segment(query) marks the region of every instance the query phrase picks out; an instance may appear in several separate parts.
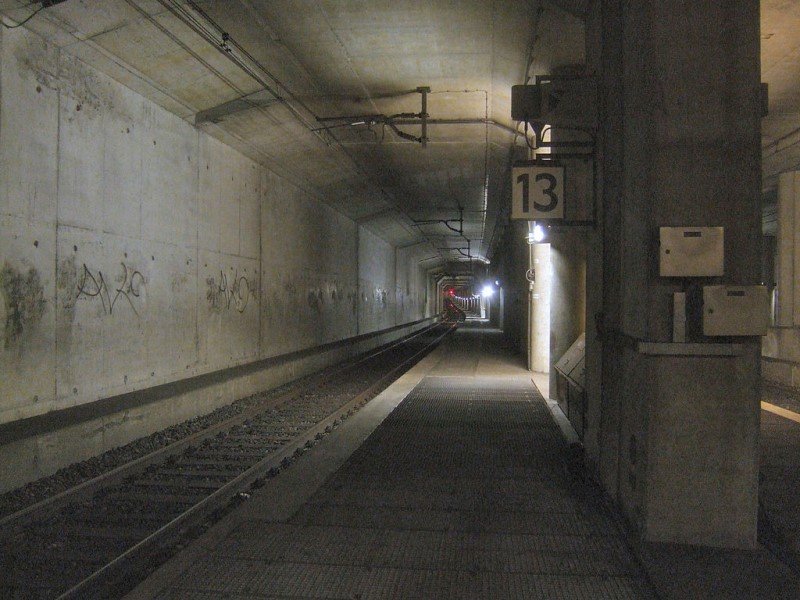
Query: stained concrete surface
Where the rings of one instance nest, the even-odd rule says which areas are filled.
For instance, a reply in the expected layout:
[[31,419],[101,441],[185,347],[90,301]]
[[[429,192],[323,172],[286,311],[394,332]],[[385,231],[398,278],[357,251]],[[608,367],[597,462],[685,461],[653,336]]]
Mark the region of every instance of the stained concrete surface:
[[[750,549],[756,546],[758,502],[758,417],[759,339],[746,339],[741,357],[711,359],[644,356],[634,349],[638,341],[670,341],[672,328],[671,295],[681,287],[673,278],[659,277],[655,254],[659,226],[721,226],[725,228],[725,281],[742,285],[760,283],[761,191],[760,115],[752,91],[760,86],[758,0],[724,3],[709,1],[685,3],[644,0],[595,3],[592,14],[596,45],[589,54],[600,57],[600,151],[603,236],[602,261],[588,261],[590,269],[601,269],[603,302],[587,325],[588,349],[597,349],[592,336],[602,341],[602,371],[587,368],[587,436],[600,442],[586,446],[603,486],[623,508],[628,519],[651,541],[720,546]],[[587,281],[599,284],[597,273],[587,275]]]
[[[639,544],[621,533],[610,516],[565,468],[563,441],[521,361],[491,330],[478,331],[463,329],[291,467],[134,591],[129,598],[205,598],[227,593],[239,598],[298,592],[307,596],[454,597],[598,597],[656,593],[663,598],[797,598],[798,578],[765,549],[735,551],[663,544]],[[498,389],[505,390],[493,406],[487,396]],[[509,427],[509,418],[522,427]]]
[[[800,597],[800,475],[800,424],[762,409],[761,416],[760,504],[762,509],[759,538],[764,544],[752,550],[735,550],[671,544],[638,544],[637,551],[661,597],[667,599],[702,598],[737,599],[794,599]],[[800,414],[800,393],[767,385],[762,392],[762,400]]]
[[130,597],[184,598],[231,594],[235,597],[268,597],[288,595],[311,597],[641,598],[652,597],[648,584],[615,521],[591,488],[566,467],[564,441],[519,357],[504,349],[498,331],[465,327],[407,376],[403,389],[388,402],[380,397],[309,453],[314,466],[302,460],[254,495],[244,507],[137,589]]
[[84,408],[121,396],[175,389],[156,409],[133,410],[15,448],[0,449],[13,471],[0,476],[0,489],[8,489],[180,421],[209,411],[259,389],[273,386],[346,357],[346,353],[318,352],[316,359],[238,380],[236,385],[204,386],[202,393],[186,394],[197,378],[353,338],[366,332],[381,332],[426,316],[426,281],[416,248],[398,255],[392,244],[321,201],[318,197],[212,137],[23,27],[0,34],[0,359],[0,425],[59,411]]
[[[321,201],[319,197],[201,131],[42,38],[22,28],[3,32],[0,57],[0,286],[4,317],[0,330],[0,423],[17,420],[345,339],[424,317],[426,276],[418,261],[419,250],[403,253],[399,262],[392,244]],[[397,312],[397,270],[403,271],[403,311]]]

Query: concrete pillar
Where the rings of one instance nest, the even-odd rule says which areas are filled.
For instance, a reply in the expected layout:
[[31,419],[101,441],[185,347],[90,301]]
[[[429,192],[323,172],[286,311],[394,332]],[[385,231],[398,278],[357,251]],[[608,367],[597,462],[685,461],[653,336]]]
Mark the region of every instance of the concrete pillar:
[[579,229],[566,229],[558,230],[553,229],[550,233],[551,250],[550,254],[551,270],[550,327],[550,363],[549,367],[550,379],[550,389],[554,398],[557,382],[553,366],[585,330],[586,298],[586,244],[584,232]]
[[725,230],[725,283],[752,284],[760,281],[760,58],[758,1],[603,0],[598,43],[601,47],[599,158],[602,172],[603,314],[597,328],[603,335],[602,392],[597,472],[603,484],[618,500],[628,518],[646,540],[730,547],[752,547],[756,544],[759,411],[759,338],[748,338],[736,344],[736,356],[688,356],[652,352],[641,342],[670,342],[672,292],[680,290],[681,282],[659,277],[657,255],[658,226],[723,226]]
[[800,262],[800,233],[795,226],[796,223],[800,224],[800,171],[785,172],[779,176],[778,199],[777,264],[777,297],[776,326],[789,327],[800,323],[800,282],[796,276],[795,265]]
[[535,272],[535,279],[531,292],[530,314],[531,324],[531,354],[530,369],[535,372],[548,373],[550,366],[550,324],[551,302],[551,273],[550,244],[545,243],[531,245],[532,263],[532,268]]
[[[594,474],[599,473],[603,420],[606,416],[603,410],[603,362],[604,358],[602,329],[604,322],[604,280],[603,267],[605,256],[603,240],[604,207],[601,196],[604,178],[604,163],[595,159],[595,195],[593,199],[597,224],[587,230],[586,307],[587,312],[585,357],[586,413],[583,442],[587,469]],[[590,73],[600,73],[607,58],[602,52],[602,23],[604,7],[601,2],[592,2],[587,13],[585,34],[587,68]],[[609,131],[614,124],[609,123],[603,126]],[[603,149],[597,148],[598,153]]]
[[517,349],[529,364],[528,356],[529,348],[528,338],[529,284],[525,276],[529,261],[529,249],[526,239],[528,228],[526,221],[513,221],[505,231],[501,244],[496,253],[502,260],[502,269],[500,276],[502,280],[504,297],[503,302],[504,325],[503,329],[510,346]]

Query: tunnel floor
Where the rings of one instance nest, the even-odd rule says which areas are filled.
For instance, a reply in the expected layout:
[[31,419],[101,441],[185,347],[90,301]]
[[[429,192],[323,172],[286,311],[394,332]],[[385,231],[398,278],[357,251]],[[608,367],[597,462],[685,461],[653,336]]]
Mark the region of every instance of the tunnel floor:
[[[797,569],[800,565],[800,430],[800,396],[797,392],[765,384],[762,393],[761,429],[760,496],[766,519],[779,544],[786,547],[791,554],[791,560]],[[784,414],[775,414],[781,409],[786,410]]]
[[[294,473],[299,487],[312,487],[305,496],[295,488],[286,493],[300,497],[294,504],[277,490],[254,496],[224,530],[199,543],[198,547],[160,572],[137,593],[164,598],[255,597],[350,598],[651,598],[644,576],[611,517],[598,498],[569,468],[565,442],[520,360],[501,346],[499,332],[464,328],[427,359],[425,375],[376,428],[374,421],[366,436],[319,487],[306,480],[320,475],[312,464],[305,479],[301,470]],[[330,437],[340,454],[346,446],[349,422],[341,430],[343,444]],[[381,419],[363,410],[356,418]]]

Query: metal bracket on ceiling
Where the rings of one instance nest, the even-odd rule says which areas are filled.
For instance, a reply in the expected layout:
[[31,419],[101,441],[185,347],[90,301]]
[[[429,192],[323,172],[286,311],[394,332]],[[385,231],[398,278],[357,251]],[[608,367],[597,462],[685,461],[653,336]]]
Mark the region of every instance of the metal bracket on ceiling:
[[[386,125],[400,138],[419,143],[426,149],[429,139],[427,135],[427,127],[430,116],[427,111],[427,97],[431,90],[430,86],[416,87],[416,92],[421,94],[421,109],[419,113],[398,113],[393,115],[375,114],[355,115],[335,117],[317,117],[318,122],[332,124],[316,128],[311,131],[324,131],[341,127],[367,126],[368,128],[374,125]],[[417,137],[401,130],[397,126],[397,120],[403,120],[403,124],[414,124],[418,122],[421,126],[421,135]]]
[[[459,219],[440,219],[412,220],[415,225],[443,224],[452,231],[462,236],[463,236],[463,214],[464,210],[463,207],[459,207]],[[458,223],[458,228],[453,227],[450,223]]]
[[435,249],[454,252],[458,252],[462,256],[469,259],[470,265],[471,270],[472,260],[484,260],[479,257],[471,255],[471,240],[467,238],[467,246],[455,247],[439,247]]
[[426,87],[418,87],[417,90],[421,95],[421,110],[420,114],[421,122],[421,135],[420,142],[424,149],[427,145],[427,123],[429,116],[427,109],[427,96],[431,91],[430,87],[424,86]]
[[248,110],[256,108],[264,108],[280,102],[276,96],[265,89],[258,91],[201,111],[195,114],[194,120],[196,127],[205,123],[218,123],[235,114]]

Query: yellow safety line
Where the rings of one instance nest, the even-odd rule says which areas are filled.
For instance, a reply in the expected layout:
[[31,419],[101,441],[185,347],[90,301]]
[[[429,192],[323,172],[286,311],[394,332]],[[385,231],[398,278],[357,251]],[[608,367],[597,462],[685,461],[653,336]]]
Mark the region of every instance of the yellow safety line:
[[762,409],[773,413],[795,422],[800,423],[800,414],[772,404],[761,401],[761,407]]

